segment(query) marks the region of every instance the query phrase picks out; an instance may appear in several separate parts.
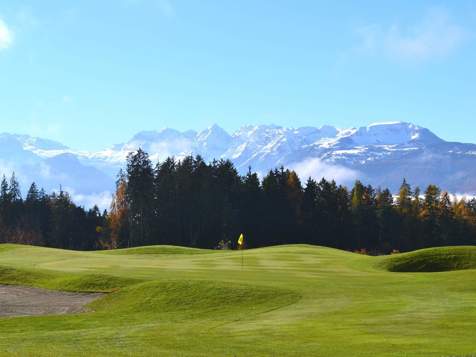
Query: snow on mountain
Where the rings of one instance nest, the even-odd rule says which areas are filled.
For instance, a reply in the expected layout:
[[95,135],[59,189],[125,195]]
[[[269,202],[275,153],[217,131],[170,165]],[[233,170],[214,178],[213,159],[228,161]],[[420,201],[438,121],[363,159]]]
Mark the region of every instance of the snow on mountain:
[[423,141],[428,144],[434,142],[442,141],[440,139],[428,130],[412,124],[400,122],[392,122],[388,123],[378,123],[360,128],[348,136],[356,145],[398,145],[409,144],[418,141]]
[[215,158],[221,158],[224,153],[227,149],[230,144],[232,137],[224,130],[217,125],[213,125],[213,126],[196,134],[196,143],[192,151],[199,152],[203,154],[206,159],[211,160]]
[[112,176],[106,174],[95,167],[83,165],[78,159],[79,155],[58,142],[24,135],[5,134],[0,134],[0,174],[10,177],[14,172],[20,183],[23,193],[27,191],[31,183],[35,182],[49,192],[58,190],[62,187],[74,196],[76,192],[80,192],[81,196],[77,202],[89,205],[99,195],[103,198],[106,194],[110,201],[112,189],[111,183],[113,183]]
[[309,175],[318,179],[325,177],[346,184],[351,184],[357,178],[376,186],[389,187],[395,191],[405,176],[412,184],[424,187],[429,183],[435,183],[452,192],[476,194],[476,145],[446,142],[427,129],[410,123],[400,122],[386,122],[359,128],[340,129],[331,126],[315,127],[287,128],[274,125],[246,126],[230,134],[216,125],[199,132],[191,131],[182,132],[172,129],[139,132],[127,142],[101,151],[91,152],[74,150],[54,141],[22,135],[0,134],[0,171],[7,175],[15,171],[25,189],[33,180],[48,190],[58,189],[60,185],[69,190],[79,202],[88,205],[97,202],[105,206],[114,188],[115,175],[125,164],[128,154],[140,148],[148,152],[154,162],[173,156],[178,159],[191,154],[199,154],[206,160],[225,158],[232,160],[239,171],[244,174],[249,167],[263,175],[269,170],[282,165],[296,169],[304,181]]

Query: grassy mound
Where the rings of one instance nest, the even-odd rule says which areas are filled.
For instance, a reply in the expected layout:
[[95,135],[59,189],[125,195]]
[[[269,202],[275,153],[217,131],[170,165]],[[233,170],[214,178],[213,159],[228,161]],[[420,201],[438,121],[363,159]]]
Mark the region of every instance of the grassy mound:
[[149,316],[159,315],[175,320],[199,318],[228,317],[233,314],[233,318],[243,315],[249,315],[272,310],[294,303],[299,299],[300,295],[288,289],[271,288],[241,284],[233,284],[209,281],[193,281],[182,280],[161,282],[153,281],[132,286],[110,295],[94,303],[93,308],[97,311],[105,311],[123,315],[134,314],[141,314]]
[[166,246],[144,247],[112,252],[77,252],[37,247],[0,245],[0,283],[34,286],[51,289],[87,292],[111,291],[89,305],[87,313],[77,314],[11,318],[0,318],[0,356],[182,356],[186,357],[257,356],[377,356],[381,357],[469,356],[475,353],[474,332],[476,328],[476,270],[463,270],[438,274],[397,274],[388,271],[435,271],[476,268],[476,247],[441,248],[383,257],[366,256],[328,248],[304,245],[291,245],[231,252],[219,252]]
[[51,274],[45,273],[45,272],[30,270],[12,268],[8,267],[0,266],[0,284],[7,285],[25,285],[34,286],[41,285],[41,282],[46,282],[55,277]]
[[14,244],[0,244],[0,253],[6,252],[17,249],[22,247],[22,245]]
[[463,247],[450,247],[432,248],[386,257],[381,264],[382,267],[392,272],[436,272],[457,270],[472,269],[476,269],[476,247]]
[[50,282],[49,287],[52,288],[65,291],[80,292],[110,292],[115,291],[121,288],[135,284],[140,283],[140,280],[129,278],[124,278],[101,274],[87,274],[89,275],[71,276],[58,278]]
[[130,248],[111,250],[103,252],[103,254],[124,255],[145,255],[149,254],[162,255],[171,255],[178,254],[182,255],[203,254],[210,253],[214,250],[209,250],[203,249],[193,248],[177,246],[172,246],[162,245],[160,246],[147,246]]
[[20,269],[0,266],[0,284],[7,285],[17,285],[30,286],[56,290],[75,292],[112,292],[124,287],[142,282],[140,280],[132,278],[110,276],[105,274],[92,274],[80,275],[62,274],[48,271]]

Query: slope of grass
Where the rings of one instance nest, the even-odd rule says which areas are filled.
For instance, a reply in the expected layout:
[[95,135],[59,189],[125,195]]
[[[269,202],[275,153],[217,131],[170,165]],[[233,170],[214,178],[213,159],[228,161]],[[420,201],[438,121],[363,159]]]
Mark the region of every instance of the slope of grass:
[[32,270],[11,268],[11,267],[0,266],[0,284],[7,285],[22,285],[37,286],[48,281],[54,277],[54,275],[43,272]]
[[20,269],[0,266],[0,284],[7,285],[20,285],[44,288],[48,289],[75,292],[112,292],[124,287],[142,282],[137,279],[120,277],[103,274],[66,274],[58,272],[43,270],[35,270],[22,268]]
[[[472,266],[474,247],[441,248],[387,257],[369,257],[327,248],[302,245],[283,246],[234,252],[204,251],[170,247],[147,247],[115,252],[75,252],[25,246],[0,246],[0,283],[32,285],[51,289],[75,291],[108,291],[112,293],[90,304],[90,312],[76,315],[11,318],[0,318],[0,355],[29,356],[326,356],[476,356],[476,287],[475,270],[459,270],[433,274],[412,272],[399,274],[387,270],[402,271],[402,261],[414,271],[428,271],[430,264],[436,271]],[[423,257],[431,262],[420,263]],[[454,263],[455,255],[462,261]]]
[[213,318],[224,319],[231,316],[235,319],[239,317],[245,317],[291,304],[299,299],[299,294],[285,289],[280,289],[241,284],[232,284],[220,282],[179,280],[160,282],[155,281],[139,284],[123,289],[118,294],[112,294],[94,303],[93,307],[98,311],[106,311],[118,314],[148,314],[148,318],[158,316],[162,319],[169,318],[181,320],[202,318],[207,319]]
[[0,253],[3,252],[5,252],[11,250],[17,249],[23,246],[15,244],[0,244]]
[[120,290],[120,289],[141,282],[138,279],[118,277],[104,274],[87,274],[83,275],[73,276],[69,275],[64,277],[60,277],[49,281],[48,284],[43,284],[43,286],[52,289],[75,292],[112,292]]
[[161,246],[148,246],[129,248],[111,250],[102,252],[105,254],[116,254],[120,255],[145,254],[167,254],[165,255],[174,254],[204,254],[209,253],[214,251],[210,250],[200,249],[195,248],[176,246],[170,246],[165,245]]
[[476,269],[476,247],[443,247],[441,248],[431,248],[403,254],[399,254],[388,257],[382,262],[382,266],[386,269],[393,272],[435,272],[472,269]]

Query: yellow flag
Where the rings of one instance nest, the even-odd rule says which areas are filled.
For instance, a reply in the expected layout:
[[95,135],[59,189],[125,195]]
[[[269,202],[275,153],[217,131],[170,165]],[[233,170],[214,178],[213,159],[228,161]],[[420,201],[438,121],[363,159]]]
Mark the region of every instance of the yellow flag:
[[240,234],[238,241],[239,242],[237,242],[240,247],[242,247],[244,243],[244,238],[243,234]]

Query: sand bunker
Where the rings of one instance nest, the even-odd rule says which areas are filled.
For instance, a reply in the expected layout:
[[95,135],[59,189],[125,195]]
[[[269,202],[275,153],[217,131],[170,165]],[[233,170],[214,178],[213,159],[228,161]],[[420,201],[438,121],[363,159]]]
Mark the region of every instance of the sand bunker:
[[0,285],[0,317],[11,316],[24,316],[45,315],[64,314],[77,313],[85,311],[85,305],[89,303],[103,295],[98,293],[90,294],[61,292],[20,286],[6,286]]

